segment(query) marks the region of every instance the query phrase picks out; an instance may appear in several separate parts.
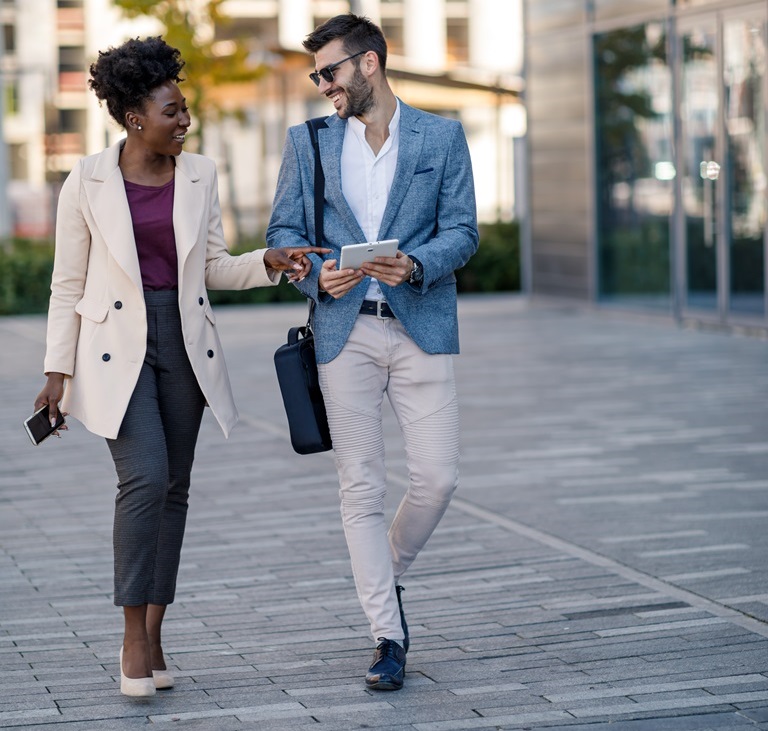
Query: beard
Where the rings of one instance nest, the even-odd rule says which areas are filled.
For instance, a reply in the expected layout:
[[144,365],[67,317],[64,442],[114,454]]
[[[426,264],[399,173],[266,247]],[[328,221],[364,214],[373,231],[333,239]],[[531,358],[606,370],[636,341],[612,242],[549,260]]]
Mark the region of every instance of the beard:
[[346,98],[346,105],[337,112],[340,118],[345,119],[354,116],[361,116],[371,110],[375,105],[374,93],[373,89],[361,72],[358,66],[356,65],[354,75],[344,90]]

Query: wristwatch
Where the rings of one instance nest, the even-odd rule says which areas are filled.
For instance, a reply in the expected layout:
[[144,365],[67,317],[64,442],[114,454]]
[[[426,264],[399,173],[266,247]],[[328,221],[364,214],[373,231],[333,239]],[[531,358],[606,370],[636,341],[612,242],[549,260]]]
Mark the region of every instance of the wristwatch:
[[418,285],[422,284],[424,275],[423,273],[423,269],[420,262],[414,257],[410,257],[413,264],[409,279],[409,284],[418,286]]

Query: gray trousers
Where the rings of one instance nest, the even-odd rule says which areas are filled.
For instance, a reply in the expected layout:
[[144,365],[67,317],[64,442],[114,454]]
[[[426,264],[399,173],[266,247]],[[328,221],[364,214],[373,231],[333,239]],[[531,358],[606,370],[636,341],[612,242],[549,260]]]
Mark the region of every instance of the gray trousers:
[[176,291],[145,292],[148,328],[146,356],[117,438],[107,440],[118,477],[118,493],[116,497],[113,535],[114,557],[114,604],[120,606],[137,606],[148,603],[166,605],[173,602],[186,519],[192,464],[205,401],[185,351]]

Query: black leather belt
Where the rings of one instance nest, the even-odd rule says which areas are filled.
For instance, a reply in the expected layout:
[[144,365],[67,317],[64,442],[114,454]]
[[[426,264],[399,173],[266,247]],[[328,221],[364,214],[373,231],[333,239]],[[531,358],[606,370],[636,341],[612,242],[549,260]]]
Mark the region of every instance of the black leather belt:
[[380,319],[397,317],[385,301],[376,301],[364,300],[361,306],[360,311],[361,314],[374,315]]

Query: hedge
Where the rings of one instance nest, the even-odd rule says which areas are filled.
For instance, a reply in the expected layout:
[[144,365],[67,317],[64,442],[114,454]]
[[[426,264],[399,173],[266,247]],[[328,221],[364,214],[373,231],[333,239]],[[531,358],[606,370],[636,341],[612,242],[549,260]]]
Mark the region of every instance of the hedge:
[[53,244],[48,241],[39,241],[19,239],[14,239],[0,244],[0,315],[34,313],[47,311],[53,265]]
[[[51,276],[53,265],[53,244],[49,241],[11,239],[0,243],[0,315],[39,313],[47,311]],[[457,271],[457,285],[460,292],[483,292],[518,291],[520,287],[519,262],[519,228],[516,222],[506,223],[486,224],[480,226],[480,248],[465,267]],[[265,303],[303,300],[303,296],[291,285],[284,281],[276,287],[254,289],[242,291],[209,291],[211,302],[218,305],[227,304]],[[236,254],[264,246],[263,239],[251,241],[233,248],[231,253]]]

